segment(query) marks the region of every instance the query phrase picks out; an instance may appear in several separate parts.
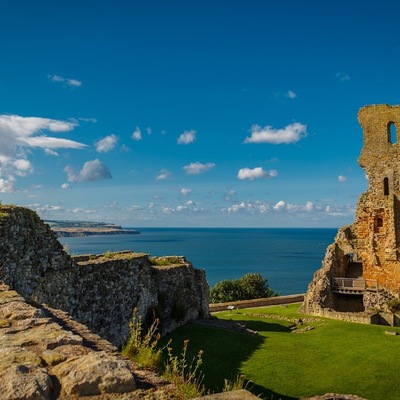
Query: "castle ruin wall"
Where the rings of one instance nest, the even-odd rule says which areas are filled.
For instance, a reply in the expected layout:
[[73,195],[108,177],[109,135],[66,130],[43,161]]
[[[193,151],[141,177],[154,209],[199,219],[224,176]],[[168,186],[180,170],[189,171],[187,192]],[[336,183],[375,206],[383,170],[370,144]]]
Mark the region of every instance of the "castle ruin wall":
[[[387,308],[388,301],[399,298],[400,290],[400,133],[400,106],[392,106],[381,104],[362,107],[358,113],[358,119],[363,131],[363,146],[358,162],[365,171],[368,178],[368,189],[359,197],[354,222],[350,226],[339,229],[334,244],[328,248],[320,270],[316,272],[307,292],[303,306],[304,311],[322,314],[331,309],[337,311],[355,311]],[[336,287],[334,291],[332,287],[334,279]]]
[[154,317],[160,318],[162,334],[167,333],[191,320],[208,316],[209,290],[204,270],[194,269],[192,264],[181,257],[165,257],[157,264],[146,254],[127,252],[114,253],[110,255],[84,256],[72,257],[64,251],[55,234],[33,211],[21,207],[7,206],[0,206],[0,279],[28,300],[66,311],[76,320],[86,325],[93,331],[119,347],[124,343],[129,333],[129,323],[134,307],[145,323]]

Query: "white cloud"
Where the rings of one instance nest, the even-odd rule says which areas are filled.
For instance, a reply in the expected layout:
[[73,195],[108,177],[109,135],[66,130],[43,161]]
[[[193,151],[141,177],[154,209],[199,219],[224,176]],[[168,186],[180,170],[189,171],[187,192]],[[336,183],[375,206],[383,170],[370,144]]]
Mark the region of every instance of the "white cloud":
[[233,204],[232,206],[228,208],[228,212],[234,213],[238,212],[247,208],[245,202],[242,202],[238,204]]
[[286,126],[285,128],[281,129],[276,129],[270,126],[262,127],[258,125],[253,125],[251,129],[251,136],[246,138],[244,142],[247,143],[259,143],[282,144],[286,144],[295,143],[307,136],[307,126],[300,123],[296,122]]
[[300,204],[296,204],[286,203],[285,201],[281,200],[274,205],[273,208],[276,211],[280,211],[285,210],[289,212],[312,212],[316,210],[320,211],[321,209],[315,206],[311,201],[307,201],[305,205]]
[[53,149],[64,148],[80,149],[86,146],[81,143],[66,139],[47,136],[42,131],[48,131],[56,133],[72,131],[77,125],[76,122],[37,117],[24,117],[16,115],[0,115],[0,177],[2,180],[0,191],[12,191],[13,179],[13,175],[24,176],[33,171],[33,167],[27,157],[31,148],[43,148],[46,154],[58,155]]
[[38,147],[46,149],[61,148],[73,148],[80,149],[86,146],[81,143],[66,139],[45,136],[45,135],[36,136],[34,135],[45,130],[52,132],[66,132],[72,130],[77,124],[74,122],[70,122],[45,118],[35,117],[24,117],[16,115],[0,115],[0,156],[2,160],[9,159],[16,153],[18,149],[29,147]]
[[135,131],[133,132],[131,136],[133,140],[138,141],[140,141],[142,139],[142,135],[141,131],[139,127],[136,127]]
[[274,210],[279,211],[285,208],[286,207],[286,203],[282,200],[278,202],[273,206],[273,208]]
[[59,155],[56,151],[49,149],[45,148],[47,149],[44,149],[45,154],[55,156],[59,156]]
[[270,211],[271,207],[267,203],[258,201],[252,202],[245,202],[243,201],[241,202],[233,205],[227,209],[228,213],[238,213],[259,214],[264,214]]
[[39,213],[40,214],[44,214],[50,211],[63,211],[64,209],[62,206],[45,204],[43,205],[36,203],[34,204],[30,204],[28,207],[33,210]]
[[305,211],[310,212],[314,210],[314,204],[312,202],[308,201],[307,201],[306,205],[304,207]]
[[186,188],[182,188],[180,191],[183,196],[186,196],[190,194],[192,190],[193,189]]
[[63,190],[68,189],[69,189],[70,185],[67,183],[65,183],[61,185],[61,189],[65,189]]
[[61,148],[72,148],[79,149],[85,147],[83,144],[66,139],[49,137],[45,136],[39,136],[35,137],[32,137],[24,139],[26,145],[28,145],[31,147],[37,147],[46,149]]
[[98,159],[93,160],[85,162],[81,170],[77,174],[72,167],[68,166],[63,169],[67,173],[69,182],[81,182],[96,181],[104,179],[111,179],[112,177],[110,172],[107,166],[99,161]]
[[85,122],[96,123],[99,121],[95,118],[89,118],[85,117],[81,117],[77,119],[81,120],[79,121]]
[[235,196],[236,192],[234,189],[231,189],[229,190],[224,194],[223,199],[226,201],[232,201],[233,197]]
[[215,163],[211,163],[203,164],[199,162],[195,162],[190,164],[183,167],[183,169],[187,175],[196,175],[201,174],[210,170],[214,167],[215,167]]
[[277,176],[278,174],[276,170],[270,170],[268,171],[264,170],[260,167],[258,167],[251,169],[247,168],[243,168],[238,171],[237,178],[241,180],[247,179],[252,180],[263,178],[272,178]]
[[337,179],[338,179],[339,183],[340,181],[341,183],[346,181],[347,179],[345,176],[341,175],[339,175]]
[[82,84],[82,82],[78,80],[74,79],[67,79],[66,81],[69,86],[71,86],[80,87]]
[[180,135],[177,141],[178,144],[189,144],[195,141],[196,139],[196,131],[194,130],[188,130],[190,131],[186,131]]
[[165,180],[169,178],[172,174],[171,172],[165,169],[162,169],[159,174],[156,178],[157,181],[161,180]]
[[8,179],[0,178],[0,192],[3,193],[10,193],[14,192],[14,184],[13,186],[14,181],[13,177],[8,177],[12,179]]
[[62,77],[57,75],[48,75],[48,78],[53,82],[63,82],[65,78]]
[[345,73],[341,72],[340,72],[336,74],[336,76],[339,80],[343,82],[344,81],[349,81],[351,79],[349,75]]
[[100,140],[95,143],[97,152],[103,152],[105,153],[111,151],[116,145],[118,141],[118,139],[116,135],[112,134]]
[[80,87],[82,84],[82,82],[76,79],[67,78],[57,75],[48,75],[48,77],[52,82],[56,82],[61,83],[67,86],[74,87]]
[[13,162],[13,166],[14,166],[16,170],[16,174],[20,176],[25,176],[29,173],[33,171],[33,169],[31,163],[26,159],[18,159]]
[[297,94],[294,92],[290,90],[289,90],[286,95],[286,97],[290,98],[288,99],[293,99],[297,98]]
[[87,209],[78,207],[73,209],[72,208],[72,213],[76,214],[80,213],[85,214],[93,214],[97,213],[97,211],[93,209]]

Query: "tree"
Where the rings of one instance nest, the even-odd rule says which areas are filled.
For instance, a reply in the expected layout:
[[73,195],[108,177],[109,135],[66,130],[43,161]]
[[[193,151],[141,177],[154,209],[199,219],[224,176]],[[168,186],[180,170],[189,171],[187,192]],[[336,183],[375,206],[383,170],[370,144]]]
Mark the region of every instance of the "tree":
[[238,279],[232,280],[224,280],[219,282],[211,289],[210,294],[211,303],[228,302],[241,300],[245,300],[269,297],[276,295],[273,290],[269,288],[267,279],[263,278],[261,274],[257,273],[249,273]]
[[222,280],[215,285],[210,292],[210,297],[211,303],[215,303],[224,302],[234,301],[237,299],[238,291],[238,287],[237,280]]

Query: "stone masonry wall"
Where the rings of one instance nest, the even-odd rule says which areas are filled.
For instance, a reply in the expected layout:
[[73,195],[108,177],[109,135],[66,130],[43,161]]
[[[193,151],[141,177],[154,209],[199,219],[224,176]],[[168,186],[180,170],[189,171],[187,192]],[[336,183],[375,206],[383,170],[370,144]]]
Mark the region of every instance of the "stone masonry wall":
[[337,309],[338,302],[331,290],[332,277],[346,278],[348,269],[354,267],[354,261],[362,268],[360,278],[365,280],[367,287],[363,295],[364,309],[381,308],[390,298],[399,297],[400,290],[400,107],[382,104],[362,107],[358,112],[358,119],[363,130],[364,143],[358,162],[368,176],[368,190],[360,196],[357,206],[355,219],[352,225],[340,229],[333,245],[328,248],[322,267],[315,275],[308,289],[304,303],[305,311],[317,313],[326,308]]
[[209,290],[204,271],[196,269],[182,257],[166,257],[159,259],[151,259],[148,255],[129,252],[125,252],[102,255],[71,257],[64,251],[55,234],[33,211],[24,208],[11,206],[0,206],[0,279],[28,300],[58,308],[67,312],[76,320],[86,325],[93,331],[118,346],[124,343],[129,333],[129,323],[134,306],[144,321],[148,321],[155,316],[160,318],[163,335],[190,320],[208,316]]

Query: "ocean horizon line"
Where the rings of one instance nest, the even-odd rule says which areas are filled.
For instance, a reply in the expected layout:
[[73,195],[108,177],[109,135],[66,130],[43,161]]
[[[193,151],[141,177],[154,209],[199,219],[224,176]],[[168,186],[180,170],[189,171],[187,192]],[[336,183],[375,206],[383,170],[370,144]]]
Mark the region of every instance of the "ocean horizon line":
[[197,227],[189,226],[127,226],[121,225],[122,228],[127,229],[272,229],[276,230],[280,229],[284,230],[285,229],[289,229],[293,230],[296,229],[300,229],[304,230],[307,229],[311,230],[316,229],[325,229],[327,230],[338,229],[341,227],[261,227],[253,226],[255,227],[247,226],[242,227],[220,226],[216,227],[212,226],[201,226]]

